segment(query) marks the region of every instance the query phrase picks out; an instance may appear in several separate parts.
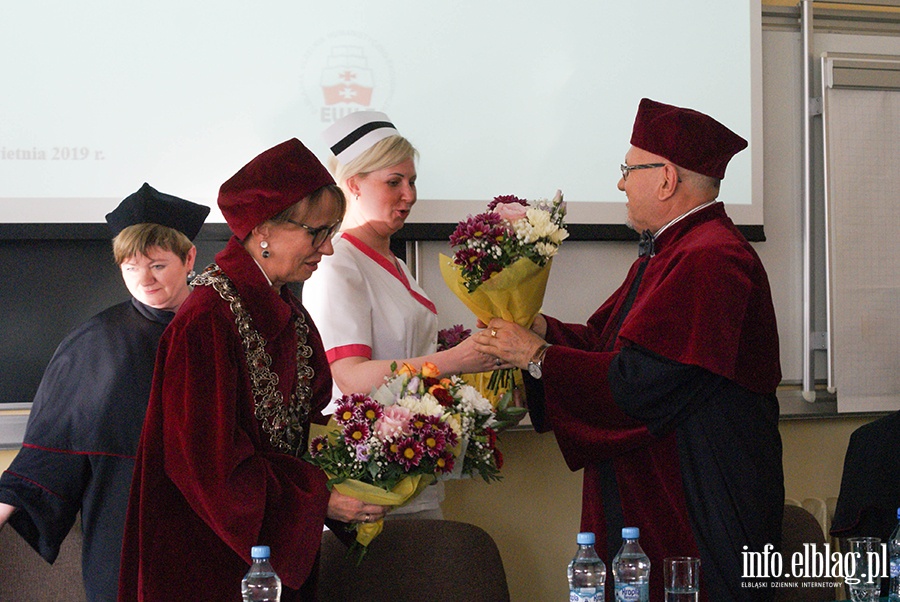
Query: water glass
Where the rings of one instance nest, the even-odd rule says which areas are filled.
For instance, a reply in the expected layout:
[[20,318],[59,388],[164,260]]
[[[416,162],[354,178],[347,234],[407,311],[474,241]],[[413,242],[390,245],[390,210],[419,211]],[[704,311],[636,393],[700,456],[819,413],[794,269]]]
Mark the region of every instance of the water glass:
[[700,559],[693,557],[669,557],[664,560],[664,576],[665,602],[697,602],[699,593],[699,581]]
[[881,574],[885,567],[881,567],[881,550],[880,539],[875,537],[855,537],[847,539],[848,550],[852,555],[853,561],[850,565],[851,569],[845,580],[853,602],[876,602],[880,593]]

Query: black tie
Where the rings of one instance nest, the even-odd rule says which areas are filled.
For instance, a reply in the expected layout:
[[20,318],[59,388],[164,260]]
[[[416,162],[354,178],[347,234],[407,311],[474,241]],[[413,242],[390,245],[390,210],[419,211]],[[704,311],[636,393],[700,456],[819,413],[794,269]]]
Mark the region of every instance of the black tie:
[[655,252],[654,245],[654,238],[649,230],[644,230],[641,234],[639,244],[639,257],[649,256],[653,256]]

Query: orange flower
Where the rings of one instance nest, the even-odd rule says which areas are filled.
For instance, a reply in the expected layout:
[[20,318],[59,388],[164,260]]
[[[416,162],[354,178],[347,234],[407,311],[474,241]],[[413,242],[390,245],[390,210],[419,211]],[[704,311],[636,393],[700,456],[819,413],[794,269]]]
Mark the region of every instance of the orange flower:
[[422,371],[421,372],[424,377],[431,377],[436,378],[440,376],[440,372],[438,368],[434,363],[430,362],[425,362],[422,367]]
[[395,370],[398,375],[412,376],[418,373],[418,370],[413,366],[405,362]]

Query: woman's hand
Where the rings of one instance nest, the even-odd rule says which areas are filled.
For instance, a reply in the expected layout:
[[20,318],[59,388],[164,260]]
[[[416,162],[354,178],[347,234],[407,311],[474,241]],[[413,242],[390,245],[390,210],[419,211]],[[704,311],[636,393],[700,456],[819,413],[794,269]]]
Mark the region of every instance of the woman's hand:
[[0,528],[1,530],[8,520],[10,516],[18,510],[18,508],[14,506],[4,503],[0,503]]
[[390,507],[364,503],[357,499],[340,493],[335,490],[332,490],[328,505],[327,516],[330,519],[346,523],[370,523],[383,519]]
[[[459,373],[475,373],[491,371],[500,368],[507,368],[512,367],[504,364],[495,357],[482,352],[477,349],[474,335],[470,336],[457,345],[443,352],[447,361],[440,360],[436,363],[442,372]],[[450,371],[444,368],[449,365]]]
[[[470,337],[475,340],[475,350],[498,358],[505,367],[513,366],[524,369],[540,347],[545,342],[543,338],[531,330],[525,328],[514,323],[497,318],[493,318],[486,329]],[[543,330],[546,330],[546,322],[542,321]]]

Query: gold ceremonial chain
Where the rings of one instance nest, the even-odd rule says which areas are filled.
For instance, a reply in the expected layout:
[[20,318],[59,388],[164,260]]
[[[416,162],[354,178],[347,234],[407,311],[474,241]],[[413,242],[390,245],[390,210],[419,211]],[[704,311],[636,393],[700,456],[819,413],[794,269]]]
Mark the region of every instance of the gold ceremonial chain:
[[309,328],[302,313],[295,318],[295,326],[297,337],[297,388],[291,395],[291,404],[285,404],[282,393],[276,388],[280,378],[269,369],[273,359],[265,350],[266,341],[253,326],[251,318],[232,282],[216,264],[212,264],[191,282],[195,286],[212,286],[230,306],[243,344],[255,401],[255,415],[264,430],[269,436],[271,445],[279,451],[299,457],[305,452],[304,425],[308,420],[312,391],[310,385],[315,373],[308,361],[314,351],[306,344]]

